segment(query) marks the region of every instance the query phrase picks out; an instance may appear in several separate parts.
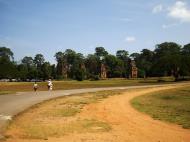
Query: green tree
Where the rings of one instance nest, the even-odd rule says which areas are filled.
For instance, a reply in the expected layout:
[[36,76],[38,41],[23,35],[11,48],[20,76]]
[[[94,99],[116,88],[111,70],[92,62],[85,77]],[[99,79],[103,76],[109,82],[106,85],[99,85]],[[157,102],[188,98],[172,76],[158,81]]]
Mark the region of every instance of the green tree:
[[172,42],[166,42],[156,45],[156,49],[154,50],[155,54],[154,59],[154,65],[152,69],[154,70],[154,75],[160,75],[158,76],[169,75],[173,75],[176,79],[177,80],[179,76],[179,74],[181,63],[181,55],[180,50],[181,52],[181,46],[176,43]]
[[82,68],[81,67],[84,63],[84,57],[81,53],[77,53],[74,51],[70,49],[66,49],[65,52],[60,52],[56,53],[55,58],[56,56],[57,63],[57,67],[58,75],[65,76],[65,73],[69,78],[76,79],[77,71],[78,71]]
[[27,56],[26,56],[22,59],[21,63],[22,61],[22,64],[26,65],[29,70],[34,64],[33,59],[34,58]]
[[44,62],[42,65],[41,69],[42,73],[43,76],[42,76],[44,80],[47,79],[51,78],[52,69],[50,63],[48,62]]
[[115,57],[117,56],[111,55],[107,55],[105,58],[105,63],[107,67],[107,74],[109,78],[116,77],[122,77],[124,69],[124,62],[121,60],[117,58]]
[[45,61],[44,56],[41,54],[36,54],[33,61],[35,63],[33,64],[37,64],[35,65],[40,68],[44,63]]
[[46,76],[46,74],[42,69],[42,67],[45,62],[44,56],[41,54],[36,54],[33,61],[37,69],[37,78],[41,78],[46,79],[48,78],[44,76]]
[[95,55],[99,57],[108,55],[108,53],[105,49],[104,47],[96,47],[95,50]]
[[136,63],[138,59],[139,61],[140,54],[138,53],[132,53],[130,56],[130,57],[133,61],[134,59]]
[[8,48],[4,47],[0,47],[0,78],[15,78],[17,75],[16,65],[14,61],[13,63],[14,56],[13,58],[13,52]]
[[190,43],[183,46],[185,47],[182,48],[182,52],[185,56],[186,55],[190,56]]
[[17,67],[18,73],[18,77],[23,81],[25,81],[27,78],[28,70],[27,66],[23,65],[24,64],[19,64]]
[[61,78],[65,75],[63,74],[64,72],[64,65],[65,57],[63,52],[62,54],[61,50],[59,53],[58,51],[55,55],[55,56],[57,63],[56,70],[57,68],[57,75],[58,79],[60,76]]
[[116,53],[116,57],[121,60],[123,61],[124,67],[122,73],[123,71],[123,77],[128,77],[129,75],[130,61],[130,59],[128,55],[129,55],[128,52],[129,51],[123,50],[118,50]]
[[13,52],[8,48],[4,47],[0,47],[0,59],[4,58],[5,59],[8,61],[10,61],[14,59],[13,54]]
[[129,57],[127,56],[129,55],[128,52],[129,51],[123,50],[118,50],[116,53],[116,57],[122,60],[128,60]]
[[184,46],[181,51],[181,63],[180,74],[183,76],[190,76],[190,43],[185,45]]
[[95,76],[98,76],[100,72],[100,61],[98,57],[98,56],[91,54],[89,54],[85,60],[85,64],[87,73],[87,78],[95,78]]
[[151,69],[153,65],[154,52],[147,49],[143,49],[141,52],[141,53],[136,62],[138,68],[140,68],[142,74],[143,73],[145,74],[143,75],[144,77],[152,75],[151,74]]
[[51,64],[51,77],[55,79],[56,77],[57,79],[56,67],[54,63],[52,66]]
[[32,57],[26,56],[22,59],[22,64],[27,67],[28,73],[27,74],[27,78],[30,79],[37,79],[39,77],[37,69],[35,65]]

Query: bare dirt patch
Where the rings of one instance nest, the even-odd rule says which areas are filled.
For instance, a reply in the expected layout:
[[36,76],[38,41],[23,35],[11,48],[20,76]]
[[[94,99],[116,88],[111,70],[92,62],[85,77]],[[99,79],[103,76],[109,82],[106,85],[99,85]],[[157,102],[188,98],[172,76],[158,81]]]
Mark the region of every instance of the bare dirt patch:
[[[106,93],[98,96],[98,95],[87,94],[82,96],[76,96],[53,100],[45,103],[36,107],[17,117],[7,132],[7,136],[10,137],[6,142],[40,142],[44,140],[51,142],[188,142],[190,139],[190,130],[184,129],[177,125],[166,123],[156,120],[154,120],[150,117],[144,114],[137,111],[131,106],[129,101],[134,97],[157,91],[174,88],[174,87],[171,86],[167,87],[161,87],[144,89],[130,90],[125,91],[122,95],[116,95],[108,97]],[[76,111],[68,116],[59,115],[63,112],[54,113],[52,115],[52,111],[57,109],[68,107],[67,105],[71,106],[69,107],[81,111]],[[31,134],[36,134],[36,138],[34,135],[28,135]],[[34,130],[29,129],[30,127]],[[28,129],[29,131],[27,134]]]

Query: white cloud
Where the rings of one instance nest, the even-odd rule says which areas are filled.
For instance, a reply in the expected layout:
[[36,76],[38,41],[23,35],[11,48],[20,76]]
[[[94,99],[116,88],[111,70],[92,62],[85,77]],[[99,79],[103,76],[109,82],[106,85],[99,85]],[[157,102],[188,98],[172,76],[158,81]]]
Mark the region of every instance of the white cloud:
[[190,9],[188,9],[187,4],[185,2],[181,1],[177,1],[174,5],[168,8],[168,16],[172,18],[180,20],[182,22],[190,22]]
[[163,11],[163,7],[160,3],[159,5],[157,5],[153,8],[152,13],[158,13],[162,11]]
[[131,43],[136,41],[136,38],[133,36],[129,36],[125,38],[126,43],[127,42],[130,42]]

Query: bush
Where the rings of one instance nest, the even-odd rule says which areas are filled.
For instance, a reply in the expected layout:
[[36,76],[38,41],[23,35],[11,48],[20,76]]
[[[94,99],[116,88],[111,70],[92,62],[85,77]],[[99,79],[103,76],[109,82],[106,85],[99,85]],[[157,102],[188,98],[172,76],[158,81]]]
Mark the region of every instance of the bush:
[[60,75],[59,75],[55,78],[58,80],[63,80],[64,78],[64,76]]
[[85,80],[84,79],[85,74],[83,70],[82,69],[78,69],[75,73],[75,76],[76,80],[81,81]]
[[90,80],[95,81],[96,80],[100,80],[99,75],[94,75],[92,74],[89,76]]

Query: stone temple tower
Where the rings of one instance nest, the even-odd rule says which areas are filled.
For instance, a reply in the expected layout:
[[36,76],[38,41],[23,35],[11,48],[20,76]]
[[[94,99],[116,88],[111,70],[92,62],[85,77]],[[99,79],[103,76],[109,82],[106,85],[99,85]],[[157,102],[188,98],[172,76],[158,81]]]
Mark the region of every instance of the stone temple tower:
[[100,74],[101,79],[106,79],[107,77],[107,72],[106,67],[104,63],[104,58],[106,57],[102,56],[100,58],[101,63]]
[[101,67],[101,77],[102,79],[106,79],[107,77],[106,68],[104,64],[102,62]]
[[138,76],[138,67],[137,69],[136,64],[134,60],[132,60],[131,63],[131,78],[137,78]]

